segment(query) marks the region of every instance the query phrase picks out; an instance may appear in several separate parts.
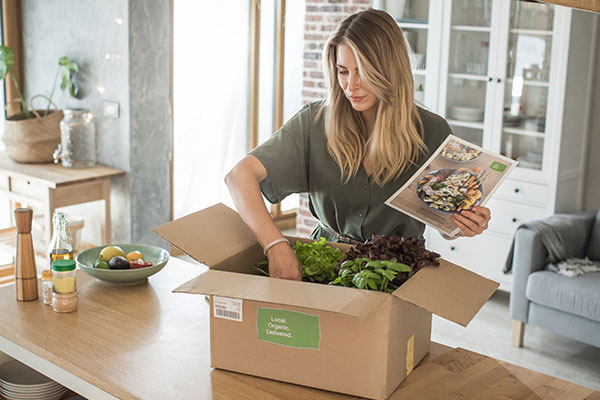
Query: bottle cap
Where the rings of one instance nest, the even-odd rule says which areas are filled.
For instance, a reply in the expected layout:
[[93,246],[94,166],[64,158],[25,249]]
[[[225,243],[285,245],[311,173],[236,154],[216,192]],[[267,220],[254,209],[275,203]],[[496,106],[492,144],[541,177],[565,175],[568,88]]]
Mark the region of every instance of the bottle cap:
[[73,260],[56,260],[52,262],[52,269],[55,271],[67,271],[74,270],[75,268],[75,261]]
[[42,276],[42,280],[43,280],[47,281],[52,279],[52,270],[46,269],[48,270],[43,270],[41,274]]

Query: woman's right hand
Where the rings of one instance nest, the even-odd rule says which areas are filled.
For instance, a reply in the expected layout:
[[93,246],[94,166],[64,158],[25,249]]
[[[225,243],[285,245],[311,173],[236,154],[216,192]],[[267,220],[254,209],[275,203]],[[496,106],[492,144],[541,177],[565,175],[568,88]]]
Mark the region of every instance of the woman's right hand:
[[299,281],[302,279],[301,268],[300,264],[292,248],[286,243],[281,243],[268,249],[267,254],[269,265],[269,271],[270,277],[282,279],[295,280]]
[[[259,183],[267,177],[267,171],[259,160],[254,155],[248,155],[237,164],[226,176],[225,180],[240,215],[244,221],[253,232],[259,243],[263,247],[277,238],[283,237],[280,231],[275,225],[262,197]],[[293,280],[301,280],[301,268],[293,250],[288,244],[283,242],[272,246],[266,252],[269,262],[270,277]]]

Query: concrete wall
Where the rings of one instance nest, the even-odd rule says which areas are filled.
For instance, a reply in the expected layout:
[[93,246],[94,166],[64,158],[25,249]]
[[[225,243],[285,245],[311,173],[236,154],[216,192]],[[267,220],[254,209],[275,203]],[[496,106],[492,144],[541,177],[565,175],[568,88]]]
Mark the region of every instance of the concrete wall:
[[[80,90],[79,99],[73,99],[58,90],[53,99],[60,108],[87,108],[95,115],[97,156],[98,163],[127,171],[127,176],[112,180],[111,208],[113,229],[113,242],[163,243],[150,229],[168,221],[170,216],[169,161],[171,150],[169,91],[169,2],[157,0],[83,0],[73,1],[51,0],[22,0],[25,86],[26,97],[50,93],[59,56],[69,56],[78,62],[81,70],[77,77]],[[70,214],[84,219],[83,241],[100,243],[101,204],[89,204],[64,209]],[[106,100],[120,102],[120,115],[118,119],[105,118],[102,114],[103,105]]]
[[161,0],[129,0],[129,59],[130,153],[131,229],[133,242],[165,244],[151,229],[170,221],[170,161],[172,153],[170,102],[170,18],[169,1]]

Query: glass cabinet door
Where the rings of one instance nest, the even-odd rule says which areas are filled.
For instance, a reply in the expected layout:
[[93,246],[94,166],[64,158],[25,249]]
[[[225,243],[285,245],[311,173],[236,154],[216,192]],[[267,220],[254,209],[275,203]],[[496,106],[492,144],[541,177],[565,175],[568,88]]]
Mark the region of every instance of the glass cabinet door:
[[519,167],[537,170],[542,170],[544,140],[546,131],[546,120],[554,13],[554,6],[513,0],[511,2],[506,69],[507,73],[504,97],[500,151],[503,155],[519,161]]
[[487,117],[485,108],[488,87],[489,52],[492,18],[492,0],[452,0],[448,61],[448,72],[445,105],[445,115],[453,130],[454,134],[478,145],[483,145],[484,122]]
[[427,66],[427,50],[429,23],[429,16],[430,0],[382,0],[373,2],[374,7],[380,8],[392,15],[405,34],[405,40],[412,50],[411,64],[413,71],[415,96],[415,100],[419,103],[424,104]]

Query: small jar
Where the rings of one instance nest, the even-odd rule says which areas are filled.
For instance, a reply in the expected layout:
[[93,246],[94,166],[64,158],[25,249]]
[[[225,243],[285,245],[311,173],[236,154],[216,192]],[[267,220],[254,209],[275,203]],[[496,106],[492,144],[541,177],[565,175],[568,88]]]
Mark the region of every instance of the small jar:
[[53,276],[52,274],[53,290],[55,293],[64,294],[72,293],[76,291],[76,285],[75,262],[74,260],[57,260],[52,263]]
[[65,313],[76,311],[78,304],[77,290],[75,292],[64,294],[53,292],[52,297],[52,305],[54,312]]
[[78,302],[76,285],[75,262],[74,260],[57,260],[52,263],[53,276],[52,277],[53,288],[52,301],[52,305],[55,312],[71,312],[76,310]]
[[44,305],[52,305],[53,282],[52,281],[52,270],[43,270],[42,273],[42,297]]

